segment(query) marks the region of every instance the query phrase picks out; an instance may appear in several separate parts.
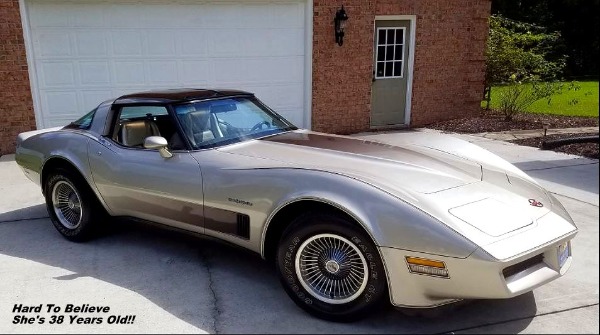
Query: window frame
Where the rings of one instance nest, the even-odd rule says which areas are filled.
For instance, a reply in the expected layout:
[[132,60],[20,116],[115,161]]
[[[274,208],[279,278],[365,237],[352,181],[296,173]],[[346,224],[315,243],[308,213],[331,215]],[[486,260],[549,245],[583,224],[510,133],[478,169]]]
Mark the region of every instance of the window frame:
[[128,107],[162,107],[167,110],[167,114],[173,122],[176,130],[184,143],[186,148],[184,149],[169,150],[173,152],[189,152],[191,148],[191,145],[185,135],[183,135],[182,129],[178,119],[175,114],[171,104],[163,103],[133,102],[135,103],[125,103],[113,104],[110,108],[110,126],[108,132],[102,136],[118,147],[122,149],[141,151],[158,151],[155,149],[150,149],[126,146],[114,139],[117,129],[117,125],[120,120],[120,116],[123,108]]
[[[89,130],[94,122],[94,118],[99,107],[96,107],[81,117],[74,121],[73,121],[63,128],[68,129]],[[78,124],[78,122],[87,118],[88,117],[90,117],[90,120],[88,124],[84,126],[81,125],[83,124]]]
[[[375,41],[375,48],[374,71],[375,76],[374,78],[379,80],[384,79],[399,79],[404,78],[404,72],[405,64],[406,60],[404,54],[405,54],[406,40],[406,27],[377,27],[377,31]],[[394,51],[394,57],[390,60],[386,60],[384,55],[384,61],[378,61],[379,55],[379,47],[388,48],[386,47],[392,46]],[[390,44],[387,43],[387,30],[395,30],[394,43]],[[391,62],[393,65],[392,72],[392,76],[386,76],[385,74],[386,64]],[[385,43],[379,45],[379,35],[381,30],[386,30],[386,34]],[[401,62],[400,76],[393,75],[396,62]],[[402,30],[402,39],[401,44],[396,44],[396,33],[398,30]],[[401,46],[401,51],[402,59],[396,59],[395,49],[397,46]],[[377,69],[378,63],[383,63],[384,67],[383,75],[379,76]]]

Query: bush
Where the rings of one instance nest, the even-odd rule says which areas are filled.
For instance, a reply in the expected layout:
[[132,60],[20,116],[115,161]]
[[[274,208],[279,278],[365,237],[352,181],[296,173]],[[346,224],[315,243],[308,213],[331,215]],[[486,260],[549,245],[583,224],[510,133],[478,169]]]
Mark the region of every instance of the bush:
[[[568,83],[565,88],[565,83],[559,82],[541,82],[537,80],[532,80],[526,84],[516,81],[515,77],[511,77],[512,82],[501,90],[498,96],[498,106],[501,113],[505,116],[505,120],[510,121],[516,114],[525,112],[529,106],[539,100],[546,99],[549,106],[552,98],[555,94],[562,94],[564,89],[576,91],[582,88],[578,82],[573,81]],[[574,97],[568,104],[574,105],[580,102]]]
[[545,98],[550,102],[550,97],[555,94],[561,92],[562,84],[557,82],[541,82],[533,81],[528,85],[521,82],[514,82],[508,85],[499,95],[499,107],[500,111],[504,116],[506,121],[510,121],[516,114],[525,112],[525,110],[535,102]]

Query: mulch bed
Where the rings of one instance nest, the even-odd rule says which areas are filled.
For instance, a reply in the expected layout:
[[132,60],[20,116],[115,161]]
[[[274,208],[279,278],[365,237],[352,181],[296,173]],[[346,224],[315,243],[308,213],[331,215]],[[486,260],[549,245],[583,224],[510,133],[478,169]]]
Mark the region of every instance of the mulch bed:
[[495,132],[513,130],[521,130],[542,129],[545,122],[549,124],[549,129],[559,128],[591,127],[599,125],[598,118],[588,117],[574,117],[524,113],[516,115],[511,121],[504,120],[504,116],[493,111],[483,112],[479,114],[480,115],[429,124],[425,127],[429,128],[460,133],[472,133]]
[[[524,113],[516,115],[511,121],[506,121],[502,115],[494,111],[482,111],[479,115],[452,120],[434,123],[426,126],[428,128],[451,132],[472,134],[472,133],[495,132],[514,130],[524,130],[543,129],[545,122],[549,125],[548,129],[587,127],[597,127],[599,124],[599,119],[594,117],[574,117]],[[596,143],[579,143],[566,145],[551,149],[555,151],[597,159],[599,158],[599,145]],[[540,148],[543,138],[538,137],[512,141],[512,143]],[[559,134],[559,135],[547,135],[543,140],[559,139],[594,134]]]

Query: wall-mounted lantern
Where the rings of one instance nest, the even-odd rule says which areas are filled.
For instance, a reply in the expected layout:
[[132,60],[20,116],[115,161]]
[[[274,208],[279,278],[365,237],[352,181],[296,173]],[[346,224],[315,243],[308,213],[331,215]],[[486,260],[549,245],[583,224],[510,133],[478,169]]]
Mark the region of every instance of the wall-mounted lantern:
[[348,17],[345,10],[343,4],[341,8],[341,9],[337,10],[334,20],[335,36],[335,40],[338,45],[342,46],[343,44],[344,31],[346,26],[346,22],[348,19]]

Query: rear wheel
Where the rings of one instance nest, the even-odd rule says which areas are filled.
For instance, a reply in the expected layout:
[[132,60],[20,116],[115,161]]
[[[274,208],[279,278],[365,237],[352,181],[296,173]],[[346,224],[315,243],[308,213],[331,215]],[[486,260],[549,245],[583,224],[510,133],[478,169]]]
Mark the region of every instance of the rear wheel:
[[58,231],[66,238],[72,241],[85,241],[92,237],[96,230],[98,221],[105,217],[105,211],[98,202],[96,197],[83,178],[69,171],[62,169],[56,169],[47,177],[44,187],[44,192],[47,209],[53,224]]
[[298,218],[285,230],[279,245],[276,263],[281,281],[287,293],[297,305],[315,316],[332,321],[353,321],[365,316],[381,304],[388,293],[383,265],[377,250],[369,237],[358,227],[344,218],[338,217],[332,214],[323,214],[309,213]]

